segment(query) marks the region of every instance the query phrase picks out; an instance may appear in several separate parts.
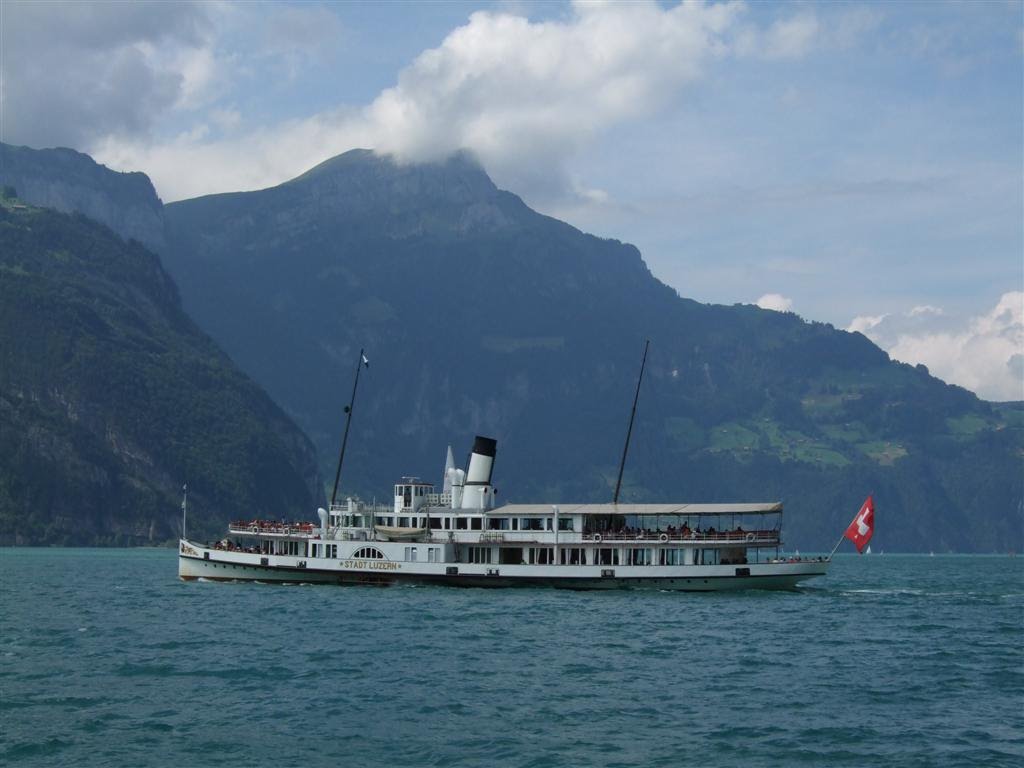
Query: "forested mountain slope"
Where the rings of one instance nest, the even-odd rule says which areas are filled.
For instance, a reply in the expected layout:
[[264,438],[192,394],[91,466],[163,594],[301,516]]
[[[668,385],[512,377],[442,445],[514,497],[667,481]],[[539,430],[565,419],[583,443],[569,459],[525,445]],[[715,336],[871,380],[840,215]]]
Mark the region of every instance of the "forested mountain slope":
[[0,544],[129,544],[165,542],[179,535],[182,483],[188,482],[191,512],[188,527],[195,536],[218,536],[229,517],[311,517],[322,494],[313,448],[298,428],[181,310],[179,293],[155,254],[84,217],[34,207],[6,199],[0,209]]

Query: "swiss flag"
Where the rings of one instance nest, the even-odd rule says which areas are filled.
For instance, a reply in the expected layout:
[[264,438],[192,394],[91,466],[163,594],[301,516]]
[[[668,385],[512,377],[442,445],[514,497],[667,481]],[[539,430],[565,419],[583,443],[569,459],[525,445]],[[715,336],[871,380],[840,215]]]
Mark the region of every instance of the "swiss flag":
[[874,529],[874,509],[873,496],[869,495],[863,504],[858,513],[845,531],[844,536],[855,544],[859,553],[861,553],[872,537]]

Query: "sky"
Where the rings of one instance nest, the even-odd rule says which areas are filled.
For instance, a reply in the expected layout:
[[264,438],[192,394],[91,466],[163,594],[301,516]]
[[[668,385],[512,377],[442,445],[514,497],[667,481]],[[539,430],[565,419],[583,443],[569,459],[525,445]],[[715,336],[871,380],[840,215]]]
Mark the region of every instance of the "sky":
[[654,274],[686,297],[713,303],[750,303],[864,333],[894,356],[995,401],[1024,399],[1024,2],[674,2],[106,3],[0,0],[0,141],[36,147],[71,146],[118,170],[144,170],[166,202],[207,193],[271,187],[348,148],[370,147],[404,162],[431,161],[462,148],[473,152],[499,186],[519,194],[531,207],[601,236],[636,244]]

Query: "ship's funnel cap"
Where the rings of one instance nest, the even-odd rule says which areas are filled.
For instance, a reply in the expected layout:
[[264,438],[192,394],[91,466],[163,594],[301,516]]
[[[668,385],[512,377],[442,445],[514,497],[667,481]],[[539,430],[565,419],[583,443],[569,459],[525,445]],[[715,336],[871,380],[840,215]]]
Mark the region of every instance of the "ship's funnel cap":
[[466,473],[466,486],[483,485],[490,485],[491,478],[496,452],[496,440],[481,436],[476,436]]
[[491,438],[480,436],[476,436],[472,452],[474,453],[493,458],[496,454],[496,440]]

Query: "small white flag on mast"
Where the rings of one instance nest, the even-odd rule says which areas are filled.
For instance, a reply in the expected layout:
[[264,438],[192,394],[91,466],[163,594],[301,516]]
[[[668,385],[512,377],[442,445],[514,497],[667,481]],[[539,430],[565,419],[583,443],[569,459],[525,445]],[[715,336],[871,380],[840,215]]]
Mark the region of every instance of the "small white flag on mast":
[[186,526],[187,504],[187,483],[183,485],[183,499],[181,507],[182,509],[182,538],[184,539],[186,535]]

